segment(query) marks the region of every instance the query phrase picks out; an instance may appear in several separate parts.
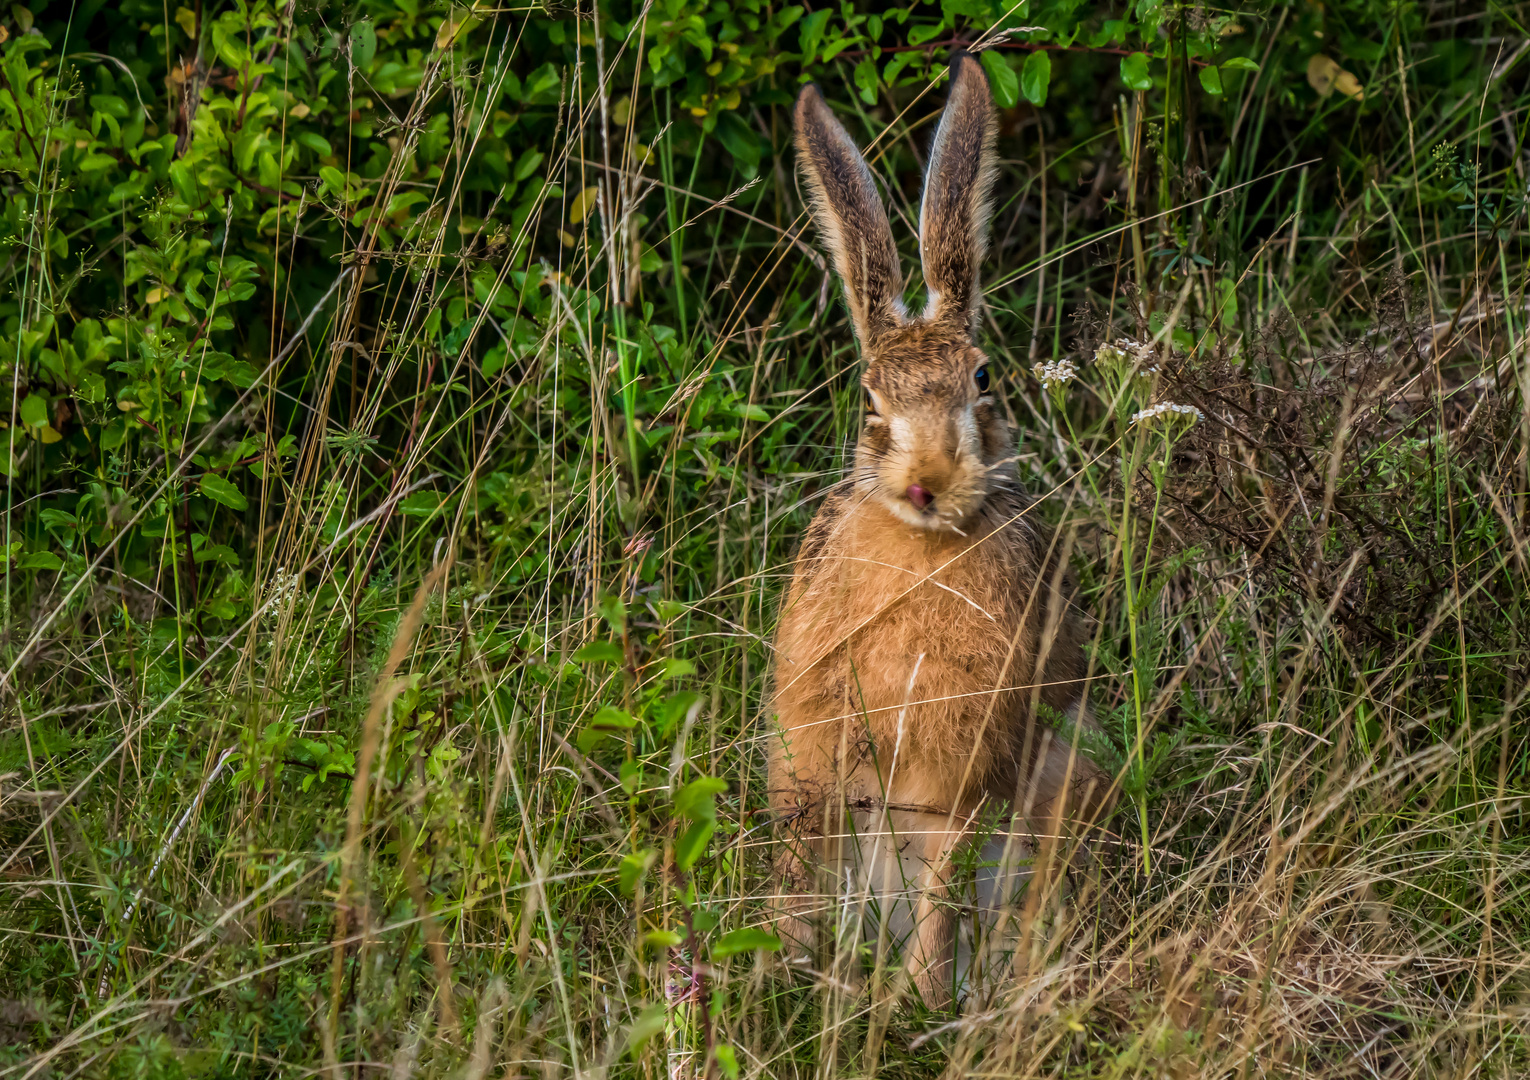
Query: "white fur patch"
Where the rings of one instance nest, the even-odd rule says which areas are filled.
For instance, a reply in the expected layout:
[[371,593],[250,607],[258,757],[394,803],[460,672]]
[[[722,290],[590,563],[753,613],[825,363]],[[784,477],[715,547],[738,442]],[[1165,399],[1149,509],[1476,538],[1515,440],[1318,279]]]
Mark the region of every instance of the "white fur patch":
[[934,531],[950,531],[950,526],[947,521],[937,515],[927,515],[919,511],[908,500],[901,498],[883,498],[884,505],[900,520],[914,527]]
[[959,455],[963,453],[977,456],[979,448],[979,440],[975,418],[972,407],[958,413],[957,426],[959,438]]

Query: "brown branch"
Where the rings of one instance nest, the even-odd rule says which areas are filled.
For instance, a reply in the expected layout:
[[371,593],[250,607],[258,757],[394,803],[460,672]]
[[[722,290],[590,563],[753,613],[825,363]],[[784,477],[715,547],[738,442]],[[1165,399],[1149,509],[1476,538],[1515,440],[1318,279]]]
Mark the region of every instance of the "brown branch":
[[[1065,46],[1047,43],[998,41],[984,46],[984,50],[995,48],[1029,51],[1044,51],[1096,53],[1127,56],[1148,50],[1119,48],[1104,46]],[[956,36],[945,40],[917,45],[880,47],[878,55],[915,51],[924,51],[932,54],[939,49],[954,47],[966,47],[973,42]],[[842,51],[836,56],[846,58],[858,58],[870,54],[871,48]],[[1190,59],[1191,65],[1199,67],[1216,66],[1207,61]]]

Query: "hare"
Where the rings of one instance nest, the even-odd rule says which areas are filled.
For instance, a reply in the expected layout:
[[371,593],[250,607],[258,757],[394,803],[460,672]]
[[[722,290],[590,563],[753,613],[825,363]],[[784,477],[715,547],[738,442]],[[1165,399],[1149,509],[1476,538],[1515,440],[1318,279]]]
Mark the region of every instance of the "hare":
[[768,771],[773,814],[791,836],[779,848],[779,929],[798,949],[812,948],[816,873],[837,874],[858,859],[862,878],[887,901],[901,872],[914,898],[906,965],[927,1004],[950,1004],[956,934],[949,901],[952,857],[982,809],[1007,805],[1021,814],[1027,834],[1053,830],[1109,786],[1101,770],[1076,752],[1076,741],[1036,720],[1038,700],[1085,728],[1093,724],[1082,704],[1085,663],[1064,569],[1015,476],[1014,438],[994,397],[988,361],[972,340],[980,307],[979,268],[986,251],[995,173],[996,114],[986,75],[969,53],[952,60],[949,96],[930,151],[918,228],[928,302],[922,314],[909,316],[902,302],[903,278],[891,228],[865,161],[814,85],[804,88],[795,105],[795,146],[815,220],[840,278],[862,354],[865,415],[852,474],[828,496],[805,535],[777,627],[773,703],[779,722]]

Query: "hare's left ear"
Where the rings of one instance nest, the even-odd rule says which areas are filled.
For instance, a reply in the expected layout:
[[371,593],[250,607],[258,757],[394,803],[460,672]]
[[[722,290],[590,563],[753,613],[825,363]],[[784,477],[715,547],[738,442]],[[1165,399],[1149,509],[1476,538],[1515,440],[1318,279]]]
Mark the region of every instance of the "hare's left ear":
[[952,58],[949,97],[931,146],[920,215],[920,251],[929,297],[924,319],[970,335],[980,308],[980,265],[986,252],[992,211],[992,189],[997,172],[996,157],[997,117],[987,78],[976,56],[960,51]]

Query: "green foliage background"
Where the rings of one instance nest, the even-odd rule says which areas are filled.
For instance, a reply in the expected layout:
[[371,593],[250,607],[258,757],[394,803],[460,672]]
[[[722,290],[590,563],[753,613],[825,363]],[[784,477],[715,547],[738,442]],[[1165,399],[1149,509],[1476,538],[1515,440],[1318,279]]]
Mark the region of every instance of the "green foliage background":
[[[132,1],[12,5],[0,17],[0,370],[11,389],[0,471],[6,476],[3,724],[7,1065],[117,1075],[230,1073],[386,1058],[407,1043],[430,1067],[458,1068],[473,1042],[464,1033],[492,999],[498,1022],[536,1054],[645,1070],[664,1061],[625,1052],[654,1033],[702,1047],[703,1069],[782,1074],[823,1053],[801,1041],[773,1057],[701,1021],[646,1012],[665,975],[645,948],[739,964],[770,942],[750,927],[762,847],[757,766],[778,577],[858,423],[854,348],[791,179],[790,102],[815,79],[874,157],[911,266],[912,217],[945,62],[953,45],[989,44],[981,55],[1003,112],[1004,162],[986,337],[1023,427],[1038,434],[1023,470],[1052,491],[1080,467],[1063,443],[1109,426],[1101,404],[1050,400],[1031,365],[1074,355],[1075,312],[1335,405],[1350,388],[1345,360],[1293,377],[1295,356],[1366,339],[1381,316],[1458,335],[1426,365],[1427,408],[1326,478],[1372,515],[1357,534],[1304,534],[1336,575],[1351,549],[1409,535],[1412,553],[1329,589],[1316,576],[1260,579],[1275,621],[1228,619],[1246,681],[1227,701],[1201,697],[1175,715],[1202,734],[1243,738],[1263,720],[1321,715],[1355,732],[1367,754],[1403,720],[1337,698],[1433,633],[1446,595],[1473,597],[1456,642],[1422,647],[1398,675],[1431,740],[1475,739],[1472,718],[1495,716],[1507,732],[1520,702],[1524,647],[1513,553],[1525,521],[1523,372],[1526,79],[1524,8],[1340,1],[1127,5],[579,2],[575,6]],[[344,849],[369,709],[385,727],[354,896]],[[1189,779],[1171,774],[1171,739],[1126,782],[1145,835]],[[1429,440],[1465,423],[1461,389],[1490,385],[1492,441],[1456,459]],[[1265,550],[1232,532],[1182,547],[1154,590],[1199,560]],[[1180,662],[1166,615],[1112,674]],[[1097,611],[1129,620],[1099,549],[1079,554]],[[1351,655],[1298,629],[1343,618],[1365,625]],[[1526,745],[1492,744],[1484,774],[1523,781]],[[934,1071],[941,1042],[903,1044],[899,1069]],[[769,998],[780,1031],[816,1021],[790,995]],[[748,1014],[760,987],[730,989],[714,1024]],[[1099,520],[1130,485],[1091,472]],[[377,945],[335,952],[345,921],[377,929]],[[1325,447],[1352,421],[1331,414],[1303,430]],[[411,623],[409,605],[434,567],[448,567]],[[1122,1048],[1084,1049],[1070,1065],[1090,1069]],[[389,665],[401,626],[417,651]],[[271,891],[228,929],[240,898]]]
[[[1051,181],[1065,189],[1087,177],[1121,90],[1158,90],[1178,119],[1159,129],[1168,178],[1224,188],[1243,175],[1260,178],[1207,242],[1187,220],[1172,230],[1230,281],[1290,210],[1291,165],[1312,166],[1300,211],[1316,235],[1340,212],[1336,196],[1408,153],[1384,88],[1402,41],[1424,59],[1410,75],[1431,130],[1412,140],[1435,151],[1452,124],[1491,109],[1508,87],[1483,80],[1490,46],[1429,38],[1420,9],[1280,7],[1258,14],[1280,30],[1258,43],[1235,15],[1140,4],[1118,15],[1065,3],[1012,7],[963,2],[882,9],[669,5],[506,17],[364,5],[344,13],[256,4],[174,15],[147,4],[13,12],[5,58],[7,294],[0,345],[16,386],[5,471],[26,513],[9,518],[17,569],[80,575],[111,540],[114,564],[129,577],[174,577],[178,613],[229,622],[248,614],[257,501],[281,501],[285,470],[403,445],[421,408],[480,409],[485,392],[544,345],[549,270],[562,265],[557,238],[597,223],[598,162],[654,157],[664,205],[634,231],[645,276],[685,266],[683,218],[771,169],[777,182],[739,194],[733,205],[788,224],[788,104],[809,77],[840,87],[853,108],[868,109],[928,87],[953,40],[1039,23],[983,55],[1001,105],[1047,101]],[[630,382],[619,391],[624,421],[657,415],[674,387],[659,378],[672,349],[706,352],[693,320],[707,298],[688,288],[637,283],[621,300],[634,326],[602,308],[602,266],[572,269],[566,299],[589,329],[633,339]],[[393,330],[391,364],[337,353],[326,370],[307,344],[273,365],[288,336],[348,266],[361,266],[369,320],[410,319]],[[1449,231],[1475,216],[1512,232],[1523,209],[1520,193],[1476,191],[1476,161],[1420,179],[1420,204]],[[551,153],[580,88],[569,77],[578,62],[609,64],[609,91],[623,112],[605,138]],[[1375,106],[1317,94],[1305,78],[1311,55],[1331,51],[1377,85]],[[752,304],[788,310],[811,299],[819,275],[774,269]],[[713,378],[689,420],[750,417]],[[1276,89],[1250,117],[1234,90],[1262,60]],[[155,497],[142,489],[157,466],[199,445],[188,467]],[[1336,260],[1318,261],[1296,304],[1335,292]],[[589,394],[567,399],[569,433],[589,431]],[[378,405],[375,419],[332,407],[336,396]],[[429,296],[430,311],[398,311],[398,295]],[[437,367],[411,404],[404,386]],[[1372,38],[1383,10],[1392,46]],[[751,272],[768,272],[763,254],[747,255]],[[1227,145],[1240,120],[1253,137]],[[333,429],[314,439],[314,411]],[[417,496],[401,512],[434,509]],[[1174,184],[1158,185],[1167,209]]]

